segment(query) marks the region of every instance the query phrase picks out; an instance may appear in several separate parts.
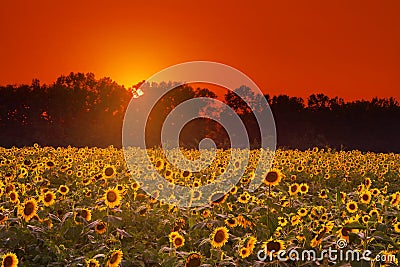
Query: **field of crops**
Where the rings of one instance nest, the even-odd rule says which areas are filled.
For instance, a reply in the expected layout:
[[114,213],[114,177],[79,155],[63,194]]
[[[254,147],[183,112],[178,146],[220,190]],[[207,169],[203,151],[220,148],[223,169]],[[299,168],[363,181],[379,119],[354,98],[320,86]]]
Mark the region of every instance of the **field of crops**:
[[[141,189],[142,185],[134,179],[137,174],[127,170],[122,150],[111,147],[106,149],[94,148],[62,148],[42,147],[36,146],[26,148],[0,149],[0,266],[103,266],[335,266],[341,266],[346,263],[325,258],[318,260],[294,260],[288,256],[286,261],[278,260],[276,252],[282,249],[287,251],[313,249],[317,251],[337,246],[337,240],[343,240],[346,245],[343,250],[370,250],[373,257],[381,254],[381,262],[371,263],[375,266],[397,266],[400,253],[400,154],[362,153],[358,151],[340,152],[314,149],[305,151],[287,150],[276,150],[273,167],[263,179],[263,184],[254,192],[250,193],[245,189],[254,177],[252,157],[256,157],[258,153],[251,153],[250,162],[240,182],[225,195],[217,192],[208,205],[192,208],[182,208],[167,204],[150,197]],[[194,190],[207,183],[211,183],[217,176],[226,171],[227,151],[218,151],[216,163],[206,170],[193,173],[176,170],[154,149],[149,153],[156,169],[171,183],[189,186]],[[196,151],[185,151],[188,158],[196,158]],[[351,266],[371,266],[361,262],[352,261]],[[265,259],[260,259],[260,251],[272,256]]]

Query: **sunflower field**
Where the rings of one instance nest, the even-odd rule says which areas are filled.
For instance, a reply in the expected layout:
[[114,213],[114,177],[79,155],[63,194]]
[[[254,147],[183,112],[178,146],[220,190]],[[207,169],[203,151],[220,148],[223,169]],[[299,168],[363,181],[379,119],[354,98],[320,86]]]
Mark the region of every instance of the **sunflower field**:
[[[113,147],[103,148],[62,148],[35,146],[22,148],[0,149],[0,266],[184,266],[188,267],[203,266],[398,266],[400,257],[400,154],[325,150],[316,148],[304,151],[292,150],[276,150],[273,162],[273,167],[263,178],[263,184],[253,193],[245,189],[254,177],[254,167],[257,151],[251,151],[249,163],[240,181],[225,194],[218,192],[204,207],[182,208],[152,198],[141,189],[143,185],[135,179],[136,172],[128,171],[122,150]],[[149,149],[148,153],[154,165],[141,168],[154,168],[173,184],[185,185],[194,189],[211,182],[219,175],[225,172],[229,151],[219,150],[215,163],[206,170],[198,172],[184,172],[174,169],[156,149]],[[300,261],[289,258],[285,261],[277,260],[275,253],[280,250],[311,250],[318,251],[337,246],[338,239],[347,243],[343,250],[372,251],[371,258],[381,254],[381,261],[333,261],[327,257]],[[197,158],[197,150],[184,150],[188,158]],[[267,259],[260,259],[260,251],[273,256]]]

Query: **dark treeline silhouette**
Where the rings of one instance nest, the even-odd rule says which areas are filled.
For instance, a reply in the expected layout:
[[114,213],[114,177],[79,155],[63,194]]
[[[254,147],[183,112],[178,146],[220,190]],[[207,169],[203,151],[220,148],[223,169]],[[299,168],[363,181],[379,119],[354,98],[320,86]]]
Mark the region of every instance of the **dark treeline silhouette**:
[[[6,147],[17,146],[29,146],[35,143],[44,146],[92,146],[105,147],[111,145],[121,147],[123,117],[134,92],[142,83],[129,88],[118,85],[109,78],[96,79],[94,74],[72,73],[67,76],[61,76],[52,85],[41,85],[38,80],[33,80],[31,85],[9,85],[0,87],[0,146]],[[400,105],[394,98],[384,99],[375,98],[369,101],[363,100],[345,102],[340,97],[330,98],[323,94],[313,94],[306,100],[285,95],[274,96],[264,95],[273,112],[276,124],[278,147],[305,149],[316,146],[348,150],[355,149],[380,152],[400,152]],[[146,130],[146,141],[149,146],[159,145],[161,126],[168,113],[178,104],[188,99],[203,96],[211,98],[217,97],[213,92],[205,88],[193,88],[187,85],[178,87],[164,97],[155,107],[151,113]],[[184,127],[180,137],[181,144],[194,148],[203,137],[210,137],[221,147],[227,146],[228,138],[222,127],[208,119],[195,119]],[[231,92],[224,95],[224,101],[238,113],[244,122],[253,146],[257,147],[259,140],[259,131],[253,115],[248,106]],[[146,83],[144,87],[150,91],[166,87],[166,83],[154,84]],[[237,90],[247,90],[244,86]]]

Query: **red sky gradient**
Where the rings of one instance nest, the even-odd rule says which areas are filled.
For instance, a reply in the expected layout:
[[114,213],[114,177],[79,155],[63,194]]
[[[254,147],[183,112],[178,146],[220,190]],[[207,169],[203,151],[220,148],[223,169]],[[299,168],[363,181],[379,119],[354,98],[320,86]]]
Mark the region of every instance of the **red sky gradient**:
[[0,85],[10,84],[31,83],[32,78],[38,78],[44,83],[52,83],[58,76],[72,72],[94,72],[97,78],[107,76],[128,87],[168,66],[192,60],[207,60],[225,63],[242,71],[255,81],[264,92],[272,95],[283,94],[306,97],[310,94],[321,92],[333,97],[337,95],[348,100],[395,96],[400,101],[400,1],[244,1],[240,2],[206,1],[103,1],[51,0],[25,1],[15,0],[0,2]]

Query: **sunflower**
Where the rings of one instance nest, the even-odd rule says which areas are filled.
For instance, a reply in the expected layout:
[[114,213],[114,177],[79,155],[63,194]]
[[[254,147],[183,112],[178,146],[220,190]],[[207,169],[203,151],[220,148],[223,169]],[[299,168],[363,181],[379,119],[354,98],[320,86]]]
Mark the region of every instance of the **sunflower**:
[[223,204],[227,198],[228,196],[228,194],[224,194],[223,192],[216,192],[211,195],[209,200],[212,205],[214,205]]
[[380,194],[380,190],[376,188],[372,188],[374,189],[371,189],[371,194],[375,197],[379,195]]
[[351,201],[347,203],[346,208],[349,213],[353,213],[357,211],[358,210],[358,206],[356,202],[352,201]]
[[191,252],[187,257],[185,260],[184,267],[199,267],[201,264],[201,260],[202,256],[199,253],[195,252]]
[[282,217],[278,217],[278,222],[279,226],[282,226],[283,227],[287,225],[288,221],[286,218]]
[[[85,208],[82,209],[75,214],[75,219],[78,215],[79,216],[83,218],[87,221],[90,221],[92,216],[91,211],[89,209]],[[78,221],[77,221],[78,223],[80,222]]]
[[192,200],[199,200],[201,198],[202,194],[202,192],[198,190],[192,190],[191,192],[192,196]]
[[0,225],[4,224],[8,219],[8,216],[7,216],[2,213],[0,213]]
[[113,208],[119,205],[120,203],[121,198],[120,193],[118,190],[111,188],[109,188],[104,195],[105,203],[109,208]]
[[300,188],[299,184],[295,183],[293,183],[293,184],[289,186],[289,193],[291,196],[295,195],[299,192]]
[[123,252],[120,250],[114,250],[111,254],[107,262],[107,267],[115,267],[119,266],[119,265],[122,261],[123,256]]
[[183,236],[181,234],[177,233],[178,234],[175,234],[172,240],[172,243],[175,248],[179,248],[183,246],[184,246],[185,240]]
[[52,206],[50,205],[54,204],[55,200],[56,197],[54,193],[50,191],[48,191],[42,195],[41,200],[42,200],[44,205],[47,206]]
[[19,197],[18,192],[17,192],[13,190],[13,192],[12,190],[9,194],[10,201],[13,203],[18,203],[19,201]]
[[225,223],[228,227],[233,228],[237,226],[237,222],[236,218],[227,218],[226,220],[225,218]]
[[370,216],[369,215],[365,215],[362,217],[362,220],[366,225],[370,219]]
[[179,232],[175,231],[174,231],[170,233],[169,236],[169,241],[172,243],[175,238],[175,237],[179,235]]
[[350,233],[358,233],[359,231],[358,229],[354,229],[348,228],[345,226],[353,222],[357,221],[357,220],[353,218],[351,219],[345,220],[342,227],[337,231],[338,237],[339,239],[343,239],[349,242],[349,239]]
[[242,258],[246,258],[251,255],[250,249],[246,247],[243,247],[239,249],[239,256]]
[[328,195],[327,196],[328,190],[326,189],[322,189],[319,194],[319,197],[323,199],[326,199]]
[[279,251],[280,251],[286,248],[285,247],[283,241],[279,240],[274,240],[273,241],[272,236],[269,240],[263,243],[264,250],[266,255],[269,256],[272,254],[273,255],[277,255]]
[[225,227],[217,227],[210,236],[211,244],[214,248],[221,248],[228,240],[229,236],[228,232],[229,230]]
[[370,216],[372,217],[376,216],[374,217],[379,217],[380,214],[378,210],[375,208],[376,209],[372,209],[369,213]]
[[257,238],[253,236],[251,236],[247,239],[246,246],[246,247],[250,249],[251,253],[252,252],[254,248],[257,241]]
[[359,198],[360,202],[366,204],[370,203],[371,199],[371,193],[369,191],[365,191],[361,193]]
[[282,174],[279,170],[275,169],[269,171],[264,178],[264,183],[269,186],[274,186],[278,184],[281,180],[283,175]]
[[2,261],[2,267],[17,267],[18,265],[18,260],[17,256],[13,253],[8,253],[4,255]]
[[305,183],[303,183],[299,185],[300,194],[306,194],[308,192],[309,188],[309,186]]
[[340,199],[343,204],[347,201],[346,200],[347,194],[344,192],[340,192]]
[[33,217],[35,217],[38,207],[36,200],[32,198],[26,199],[23,205],[19,207],[19,212],[25,220],[26,222],[30,221]]
[[99,262],[95,259],[91,259],[87,261],[86,267],[100,267],[100,266]]
[[250,194],[246,191],[244,192],[238,197],[238,201],[243,204],[245,204],[249,202],[250,198]]
[[301,217],[299,215],[295,215],[291,217],[291,225],[294,226],[300,223],[301,221]]
[[400,233],[400,222],[398,222],[395,224],[394,224],[393,228],[394,226],[394,230],[396,233]]
[[64,185],[60,185],[59,189],[58,190],[59,193],[63,195],[66,195],[69,191],[69,190],[68,186]]
[[102,171],[104,177],[107,178],[111,178],[115,176],[116,172],[116,170],[114,166],[110,165],[106,165],[105,167],[104,165],[103,171],[103,173]]
[[370,178],[365,178],[364,183],[364,184],[367,189],[370,188],[370,187],[372,183]]
[[105,233],[107,229],[107,223],[105,222],[100,222],[96,224],[95,229],[96,233],[101,234]]
[[299,216],[303,217],[307,215],[308,211],[306,208],[300,208],[297,213],[298,213]]

